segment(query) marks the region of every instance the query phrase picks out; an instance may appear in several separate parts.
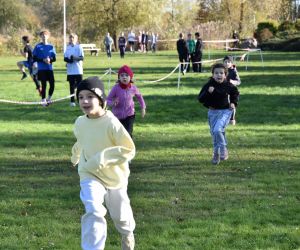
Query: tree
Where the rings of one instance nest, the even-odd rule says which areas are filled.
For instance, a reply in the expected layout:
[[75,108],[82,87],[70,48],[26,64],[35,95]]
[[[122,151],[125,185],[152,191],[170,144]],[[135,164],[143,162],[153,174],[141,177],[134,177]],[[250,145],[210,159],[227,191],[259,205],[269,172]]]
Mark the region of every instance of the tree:
[[115,41],[118,33],[125,29],[130,29],[134,27],[140,27],[142,26],[147,27],[158,24],[156,20],[159,20],[159,10],[163,5],[164,0],[146,0],[142,1],[138,0],[133,0],[129,1],[125,0],[77,0],[72,12],[72,24],[79,28],[81,35],[89,39],[94,39],[98,38],[108,32],[111,34]]

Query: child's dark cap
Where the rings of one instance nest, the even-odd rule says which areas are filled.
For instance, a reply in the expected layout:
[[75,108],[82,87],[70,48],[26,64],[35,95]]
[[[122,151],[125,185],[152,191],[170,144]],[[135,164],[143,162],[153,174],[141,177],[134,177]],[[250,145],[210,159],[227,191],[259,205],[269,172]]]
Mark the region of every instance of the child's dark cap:
[[231,62],[233,62],[233,57],[228,55],[226,55],[223,60],[223,61],[227,60]]
[[89,77],[81,81],[78,86],[76,94],[77,100],[79,100],[78,96],[79,96],[80,91],[84,90],[88,90],[95,94],[98,97],[102,104],[102,107],[104,107],[106,98],[104,85],[102,81],[96,76],[92,76],[94,77]]

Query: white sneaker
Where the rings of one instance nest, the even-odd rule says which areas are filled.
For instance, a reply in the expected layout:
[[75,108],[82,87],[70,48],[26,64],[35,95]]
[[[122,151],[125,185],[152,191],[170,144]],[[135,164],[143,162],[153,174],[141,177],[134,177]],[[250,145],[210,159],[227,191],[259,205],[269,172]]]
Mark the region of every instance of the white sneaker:
[[122,235],[122,250],[134,250],[135,242],[134,235],[132,234],[128,235]]
[[52,103],[51,96],[48,96],[48,98],[46,100],[49,106],[50,103],[51,105]]
[[48,103],[46,99],[42,99],[41,101],[41,105],[45,107],[48,106]]
[[76,103],[75,102],[71,102],[70,105],[70,107],[76,107]]

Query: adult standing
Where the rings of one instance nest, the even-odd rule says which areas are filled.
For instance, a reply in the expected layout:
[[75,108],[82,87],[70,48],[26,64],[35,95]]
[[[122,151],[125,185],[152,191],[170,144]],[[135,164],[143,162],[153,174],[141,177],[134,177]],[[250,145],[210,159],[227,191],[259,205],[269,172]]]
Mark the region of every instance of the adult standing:
[[128,41],[129,47],[131,52],[134,52],[135,51],[134,47],[135,39],[135,33],[131,30],[128,35]]
[[188,33],[187,39],[186,44],[187,42],[188,54],[188,61],[187,72],[191,71],[190,70],[190,64],[191,60],[193,63],[194,58],[195,48],[196,44],[194,39],[192,39],[192,34],[190,33]]
[[73,95],[70,100],[70,104],[71,108],[76,106],[74,94],[75,94],[75,90],[80,82],[82,81],[83,77],[83,65],[84,53],[82,48],[80,44],[78,44],[78,37],[76,34],[72,33],[69,36],[69,43],[64,54],[64,61],[67,62],[67,80],[69,83],[70,91],[70,95]]
[[233,47],[236,48],[238,47],[239,39],[239,35],[237,31],[235,29],[232,36],[232,38],[236,40],[236,41],[233,42]]
[[201,60],[202,60],[203,42],[201,38],[200,39],[200,34],[201,33],[197,32],[195,34],[196,43],[195,47],[195,51],[193,63],[193,71],[196,72],[201,72],[202,70],[202,65]]
[[181,63],[181,71],[183,75],[186,73],[186,63],[188,60],[188,51],[186,41],[184,40],[184,36],[181,32],[179,35],[179,39],[177,41],[176,45],[179,58],[179,60]]
[[[33,51],[33,60],[37,62],[38,64],[38,80],[40,80],[42,85],[42,89],[41,93],[42,99],[42,104],[43,106],[47,106],[51,103],[51,99],[54,92],[55,85],[55,81],[54,76],[52,63],[56,61],[56,52],[54,46],[48,42],[48,40],[50,36],[50,32],[47,30],[42,30],[40,33],[41,42],[36,45]],[[47,82],[48,81],[50,86],[49,89],[48,93],[48,97],[46,100],[46,90]]]
[[156,51],[156,46],[158,39],[158,34],[156,34],[153,32],[152,31],[151,40],[151,49],[154,54]]
[[120,57],[123,58],[124,58],[126,45],[127,43],[126,44],[126,39],[124,35],[124,33],[123,31],[118,39],[118,44],[120,52]]
[[111,53],[112,49],[113,41],[112,36],[111,38],[110,33],[107,33],[106,37],[105,35],[104,44],[106,49],[107,57],[110,59],[112,55]]

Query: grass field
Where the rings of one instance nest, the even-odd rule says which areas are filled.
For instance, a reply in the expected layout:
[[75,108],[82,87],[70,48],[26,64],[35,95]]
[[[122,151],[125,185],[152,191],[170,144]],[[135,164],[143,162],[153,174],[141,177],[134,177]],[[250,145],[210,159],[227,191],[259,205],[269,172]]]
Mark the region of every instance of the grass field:
[[[207,121],[207,110],[199,104],[196,98],[199,91],[210,75],[209,65],[204,65],[205,73],[197,74],[191,73],[181,77],[181,88],[177,89],[178,72],[161,82],[147,83],[142,81],[160,79],[176,68],[178,61],[176,52],[159,52],[155,54],[128,54],[122,61],[116,53],[110,61],[103,53],[98,57],[86,56],[84,64],[85,77],[95,75],[101,76],[110,66],[114,71],[124,64],[130,65],[135,72],[136,82],[144,96],[147,106],[147,114],[143,121],[138,112],[134,130],[134,138],[138,152],[132,163],[128,190],[137,224],[136,233],[136,250],[261,249],[300,249],[300,59],[300,53],[264,52],[264,64],[258,54],[251,54],[246,72],[244,62],[237,62],[242,81],[240,103],[237,112],[237,125],[227,127],[230,159],[216,167],[210,164],[212,148]],[[74,121],[81,113],[78,107],[74,108],[69,107],[69,99],[46,107],[0,103],[0,250],[26,249],[80,249],[80,218],[84,211],[79,198],[79,180],[76,170],[70,167],[70,150],[75,140],[72,131]],[[34,85],[28,78],[23,82],[15,64],[22,57],[1,57],[0,72],[0,99],[23,101],[39,101]],[[55,66],[56,88],[53,99],[69,95],[62,55],[59,55]],[[120,237],[107,215],[109,225],[106,250],[120,249]],[[211,58],[223,57],[225,52],[212,51]],[[103,78],[108,90],[109,76]],[[117,77],[112,74],[111,86]]]

